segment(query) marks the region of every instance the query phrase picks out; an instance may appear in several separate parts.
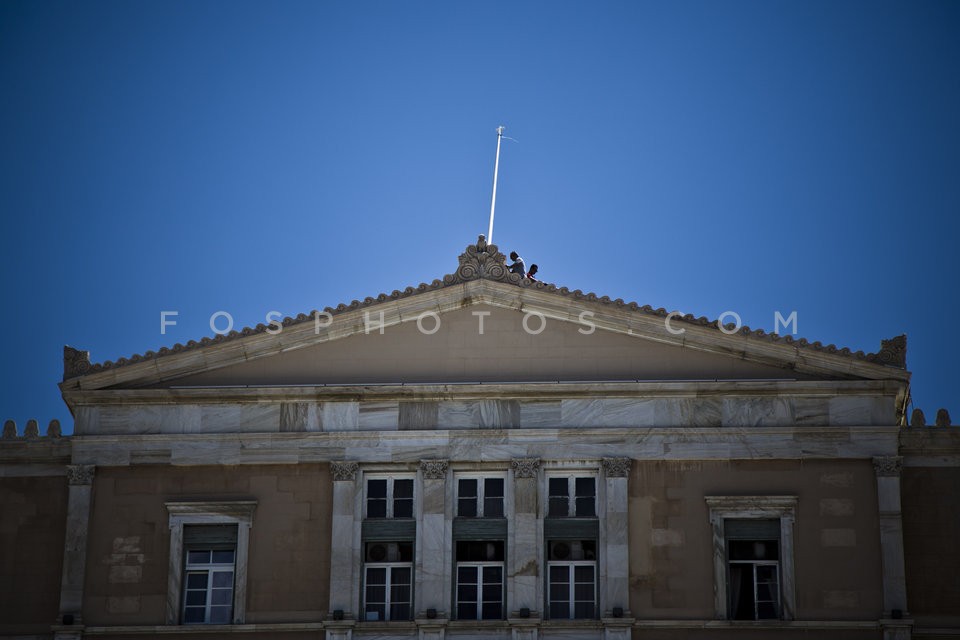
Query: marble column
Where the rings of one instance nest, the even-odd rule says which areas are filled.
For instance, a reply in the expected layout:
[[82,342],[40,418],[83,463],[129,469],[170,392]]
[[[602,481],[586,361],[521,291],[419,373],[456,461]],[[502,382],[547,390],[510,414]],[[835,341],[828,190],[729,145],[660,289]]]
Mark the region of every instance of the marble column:
[[[451,552],[450,548],[451,532],[447,531],[446,502],[446,481],[448,470],[448,460],[421,460],[422,493],[420,519],[418,526],[415,606],[418,612],[418,618],[425,618],[427,610],[434,609],[437,617],[430,623],[426,623],[431,629],[426,637],[435,637],[437,621],[446,617],[451,591],[449,577],[451,573]],[[425,637],[422,628],[420,636]]]
[[357,481],[358,462],[330,462],[330,471],[333,481],[329,612],[343,611],[345,620],[330,624],[326,635],[328,640],[349,640],[352,633],[352,618],[356,619],[359,611],[359,572],[362,560],[359,542],[359,523],[356,517],[358,506],[356,502],[360,494]]
[[[900,487],[900,477],[902,466],[902,457],[898,456],[873,457],[877,481],[878,507],[879,511],[884,620],[880,620],[885,640],[908,640],[911,636],[911,623],[903,618],[908,617],[905,577]],[[898,619],[892,619],[895,614]]]
[[[509,529],[507,573],[507,611],[512,618],[522,609],[529,609],[533,618],[540,617],[533,613],[541,610],[542,564],[539,540],[538,480],[540,463],[539,458],[517,458],[512,460],[513,489],[514,493],[514,510]],[[531,629],[525,626],[514,630],[514,635],[527,633]]]
[[[67,465],[68,493],[68,501],[59,612],[60,623],[65,615],[73,616],[73,624],[82,625],[81,615],[83,602],[83,592],[92,488],[95,467],[91,465]],[[58,637],[69,637],[69,632]]]
[[629,617],[629,548],[628,525],[628,479],[632,461],[628,458],[605,458],[601,461],[605,480],[605,534],[606,540],[604,557],[605,581],[602,585],[600,609],[607,618],[615,608],[621,608],[621,617]]

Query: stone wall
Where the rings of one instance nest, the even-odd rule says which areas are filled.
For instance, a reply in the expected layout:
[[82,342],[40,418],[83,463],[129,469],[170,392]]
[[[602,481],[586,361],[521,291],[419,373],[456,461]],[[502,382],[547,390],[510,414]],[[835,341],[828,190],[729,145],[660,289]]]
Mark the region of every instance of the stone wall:
[[257,500],[250,535],[246,622],[253,623],[317,621],[324,615],[328,598],[332,493],[327,464],[301,464],[297,465],[192,467],[149,466],[97,468],[90,528],[84,607],[85,621],[87,625],[159,625],[165,622],[168,583],[169,541],[168,515],[163,502],[183,500]]
[[49,633],[51,624],[57,617],[63,555],[67,501],[67,480],[64,475],[53,476],[0,477],[0,636],[12,634]]
[[869,460],[799,460],[734,461],[670,462],[634,462],[629,484],[631,589],[631,610],[638,619],[714,619],[712,536],[704,496],[791,495],[799,497],[795,531],[796,595],[796,620],[875,620],[881,615],[882,603],[875,469]]

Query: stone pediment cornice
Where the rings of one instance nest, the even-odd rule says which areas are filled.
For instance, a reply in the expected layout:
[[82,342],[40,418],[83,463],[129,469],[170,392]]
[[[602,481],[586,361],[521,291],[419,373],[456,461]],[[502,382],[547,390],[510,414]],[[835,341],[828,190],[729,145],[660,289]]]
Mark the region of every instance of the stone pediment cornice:
[[[557,286],[553,284],[531,280],[508,271],[504,256],[494,244],[488,244],[481,235],[477,243],[468,246],[460,256],[456,271],[432,282],[350,302],[281,320],[283,329],[305,327],[303,344],[278,343],[287,349],[319,343],[311,330],[317,314],[327,314],[335,320],[341,316],[479,282],[489,283],[492,288],[472,289],[471,293],[490,294],[469,296],[473,303],[496,303],[497,294],[503,294],[502,286],[527,291],[540,302],[555,302],[554,307],[587,306],[592,311],[607,311],[618,317],[625,315],[641,321],[652,320],[661,324],[671,313],[664,309]],[[751,359],[750,351],[761,355],[756,360],[771,363],[782,361],[787,367],[822,373],[835,373],[845,377],[910,379],[906,370],[906,335],[882,341],[878,353],[866,353],[763,331],[744,326],[732,334],[722,331],[720,321],[686,314],[673,314],[671,324],[697,333],[703,340],[659,336],[654,339],[717,352],[724,352]],[[281,334],[269,334],[269,325],[259,324],[219,335],[111,361],[92,363],[89,352],[64,346],[63,388],[102,388],[135,380],[161,380],[244,361],[250,358],[244,349],[235,349],[236,358],[217,358],[215,365],[191,358],[201,365],[191,372],[166,363],[202,350],[241,341],[275,339]],[[329,333],[325,340],[346,337],[353,333]],[[104,375],[120,369],[128,369],[129,376]],[[624,333],[651,338],[631,329]],[[743,349],[749,342],[755,349]],[[78,383],[81,378],[90,384]],[[708,343],[717,345],[713,350]]]

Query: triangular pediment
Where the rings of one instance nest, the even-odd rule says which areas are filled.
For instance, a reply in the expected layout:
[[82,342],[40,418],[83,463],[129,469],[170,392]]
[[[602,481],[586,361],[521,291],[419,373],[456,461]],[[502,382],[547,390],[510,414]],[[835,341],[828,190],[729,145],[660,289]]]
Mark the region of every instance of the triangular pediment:
[[280,328],[263,326],[113,362],[91,365],[88,353],[66,348],[63,391],[157,387],[236,385],[296,385],[659,380],[910,379],[903,366],[905,338],[886,341],[878,354],[861,354],[745,329],[730,333],[713,322],[532,281],[506,271],[497,247],[481,242],[462,253],[457,271],[431,283],[285,320]]
[[597,328],[589,319],[562,320],[484,304],[477,304],[439,314],[430,313],[413,320],[379,330],[375,313],[362,333],[190,376],[172,382],[179,386],[244,385],[383,384],[655,380],[806,379],[810,377],[785,368],[755,363],[744,359],[699,351]]

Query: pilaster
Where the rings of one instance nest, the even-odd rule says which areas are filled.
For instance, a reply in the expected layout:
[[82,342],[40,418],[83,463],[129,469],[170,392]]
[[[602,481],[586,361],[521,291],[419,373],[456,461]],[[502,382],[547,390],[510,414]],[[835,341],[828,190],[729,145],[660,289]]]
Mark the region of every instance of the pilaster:
[[884,619],[881,620],[884,640],[909,640],[912,634],[912,622],[903,618],[908,617],[904,561],[900,482],[902,466],[902,456],[882,456],[873,458],[877,481],[878,511],[880,526],[881,559]]
[[[539,537],[538,480],[540,465],[540,458],[517,458],[512,460],[514,503],[514,516],[509,530],[507,584],[507,612],[515,612],[525,609],[534,612],[540,611],[542,573]],[[536,638],[527,634],[527,627],[514,628],[514,637]]]
[[[359,584],[360,550],[354,543],[359,524],[356,519],[356,498],[358,494],[358,462],[331,462],[330,470],[333,481],[330,588],[329,612],[342,611],[348,617],[359,610]],[[327,640],[347,640],[351,637],[353,620],[343,620],[329,623],[334,626],[327,630]]]
[[[63,562],[58,623],[71,619],[76,626],[82,623],[83,592],[92,489],[95,467],[91,465],[67,465],[67,475],[69,487]],[[81,632],[58,627],[55,634],[59,638],[80,637]]]
[[[602,460],[605,482],[605,527],[606,541],[604,559],[606,580],[600,603],[601,611],[611,611],[617,607],[620,611],[622,620],[623,612],[629,610],[629,550],[628,527],[628,479],[632,461],[628,458],[606,458]],[[606,633],[607,637],[619,637]]]
[[451,562],[450,535],[447,530],[446,505],[446,481],[449,466],[447,460],[420,460],[420,469],[422,481],[421,517],[417,539],[417,592],[414,600],[416,608],[420,613],[417,621],[421,638],[433,638],[442,639],[445,622],[438,628],[438,618],[420,619],[429,609],[435,612],[445,612],[450,599],[450,587],[448,577],[451,573]]

